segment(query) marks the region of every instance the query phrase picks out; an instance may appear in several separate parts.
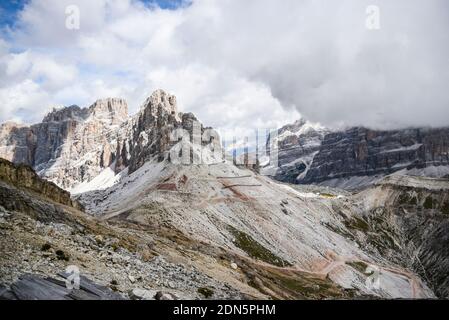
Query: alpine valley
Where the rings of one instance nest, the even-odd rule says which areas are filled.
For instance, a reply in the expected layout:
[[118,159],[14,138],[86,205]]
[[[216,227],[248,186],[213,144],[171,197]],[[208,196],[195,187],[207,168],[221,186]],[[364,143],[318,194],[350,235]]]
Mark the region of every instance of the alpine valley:
[[[158,89],[145,100],[136,115],[129,116],[126,100],[115,98],[99,100],[87,108],[73,106],[51,111],[41,122],[30,126],[8,122],[0,127],[0,298],[7,299],[294,299],[418,299],[449,298],[449,128],[417,128],[389,131],[354,128],[336,131],[302,120],[281,128],[265,149],[272,155],[278,149],[278,166],[268,161],[255,166],[239,165],[224,155],[220,138],[213,129],[201,125],[193,114],[178,112],[176,97]],[[73,275],[79,273],[79,286],[73,286]]]

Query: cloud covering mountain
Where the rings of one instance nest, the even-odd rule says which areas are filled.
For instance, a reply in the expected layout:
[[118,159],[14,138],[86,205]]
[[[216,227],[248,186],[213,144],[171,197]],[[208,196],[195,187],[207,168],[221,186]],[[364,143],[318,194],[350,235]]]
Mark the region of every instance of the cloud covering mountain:
[[[440,126],[449,124],[447,84],[449,80],[448,57],[449,4],[442,0],[421,1],[417,0],[337,1],[213,1],[197,0],[177,4],[178,8],[162,9],[156,5],[135,1],[100,0],[54,1],[29,1],[18,13],[14,23],[3,26],[0,42],[0,120],[14,119],[30,122],[40,119],[50,106],[62,104],[87,106],[99,97],[119,96],[127,99],[132,111],[137,111],[140,102],[152,90],[161,87],[176,93],[184,109],[193,111],[205,124],[224,129],[232,128],[243,133],[253,128],[276,128],[301,116],[329,126],[348,125],[362,125],[380,128],[392,128],[410,126]],[[80,8],[80,30],[66,29],[66,6],[74,3]],[[371,30],[366,27],[368,5],[379,6],[380,30]]]

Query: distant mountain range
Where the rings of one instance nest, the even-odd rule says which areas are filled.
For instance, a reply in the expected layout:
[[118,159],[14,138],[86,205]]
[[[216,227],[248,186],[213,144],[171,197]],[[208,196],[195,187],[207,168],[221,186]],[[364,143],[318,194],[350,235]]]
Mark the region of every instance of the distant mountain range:
[[285,126],[280,129],[276,138],[279,148],[278,160],[279,164],[274,175],[275,179],[286,182],[301,184],[313,184],[350,189],[360,188],[369,185],[391,173],[433,177],[449,177],[449,128],[416,128],[386,131],[374,130],[361,127],[356,127],[341,131],[332,131],[318,125],[314,125],[304,120],[298,120],[294,124]]

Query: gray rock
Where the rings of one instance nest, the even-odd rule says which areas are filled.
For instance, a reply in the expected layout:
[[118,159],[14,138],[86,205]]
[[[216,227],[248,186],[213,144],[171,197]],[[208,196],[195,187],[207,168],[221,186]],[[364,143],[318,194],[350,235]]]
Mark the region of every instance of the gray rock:
[[129,292],[129,297],[133,300],[155,300],[155,297],[157,293],[157,291],[153,290],[148,290],[137,288],[135,288]]
[[155,299],[158,300],[178,300],[178,297],[175,295],[171,293],[160,291],[159,290],[156,294]]
[[[25,274],[17,281],[11,285],[10,289],[0,288],[0,299],[35,300],[123,300],[124,298],[120,295],[103,286],[99,286],[82,275],[80,279],[80,288],[71,290],[66,287],[66,281],[48,277],[44,278],[37,275],[29,274]],[[61,278],[66,278],[66,274],[60,274]]]

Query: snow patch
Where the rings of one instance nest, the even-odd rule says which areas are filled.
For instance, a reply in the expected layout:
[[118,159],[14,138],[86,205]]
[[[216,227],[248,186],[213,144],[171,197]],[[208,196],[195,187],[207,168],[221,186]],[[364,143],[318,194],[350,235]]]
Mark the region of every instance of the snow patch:
[[117,174],[109,166],[93,179],[90,181],[79,184],[70,190],[69,191],[73,194],[79,194],[91,191],[98,190],[103,190],[111,187],[115,185],[121,178],[125,170]]
[[307,193],[301,192],[287,185],[283,184],[276,184],[281,188],[290,192],[301,198],[318,198],[319,196],[319,194],[309,192]]

